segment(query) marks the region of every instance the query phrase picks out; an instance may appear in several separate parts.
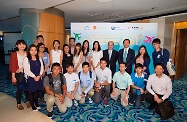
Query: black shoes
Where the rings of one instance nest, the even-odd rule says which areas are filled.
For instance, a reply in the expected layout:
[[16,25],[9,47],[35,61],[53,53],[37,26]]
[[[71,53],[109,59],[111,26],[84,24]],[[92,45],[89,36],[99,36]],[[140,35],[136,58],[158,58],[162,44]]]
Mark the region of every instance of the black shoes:
[[52,112],[48,112],[47,114],[48,118],[52,118]]

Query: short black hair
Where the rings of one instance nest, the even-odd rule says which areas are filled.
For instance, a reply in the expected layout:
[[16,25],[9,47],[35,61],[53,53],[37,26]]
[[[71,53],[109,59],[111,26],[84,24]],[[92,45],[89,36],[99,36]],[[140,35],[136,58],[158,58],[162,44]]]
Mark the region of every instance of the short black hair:
[[60,63],[59,63],[56,62],[52,64],[51,70],[52,72],[53,67],[58,66],[56,67],[60,67]]
[[69,38],[69,43],[71,39],[73,39],[75,43],[75,39],[76,38],[73,37]]
[[68,63],[67,65],[66,63],[66,68],[70,67],[74,67],[74,64],[72,63]]
[[101,63],[101,61],[105,61],[107,64],[107,60],[105,58],[101,58],[100,61]]
[[[16,44],[14,45],[19,46],[17,45],[22,44],[26,45],[26,49],[25,47],[24,51],[27,51],[27,45],[25,41],[23,40],[17,40]],[[18,51],[19,50],[16,46],[16,51]]]
[[44,38],[43,37],[42,35],[38,35],[36,38],[36,39],[40,38]]
[[154,65],[154,68],[155,70],[156,66],[161,66],[164,70],[164,66],[163,63],[158,63]]
[[123,43],[123,45],[125,41],[128,41],[130,44],[130,40],[128,39],[124,39]]
[[155,38],[154,40],[153,38],[152,45],[154,43],[158,44],[162,43],[161,42],[159,38]]
[[87,62],[83,62],[82,65],[83,68],[86,64],[89,68],[89,63]]
[[125,62],[120,62],[119,65],[121,64],[125,64],[123,65],[127,66]]
[[138,68],[142,68],[143,70],[143,65],[141,63],[137,63],[136,65],[135,63],[135,69]]

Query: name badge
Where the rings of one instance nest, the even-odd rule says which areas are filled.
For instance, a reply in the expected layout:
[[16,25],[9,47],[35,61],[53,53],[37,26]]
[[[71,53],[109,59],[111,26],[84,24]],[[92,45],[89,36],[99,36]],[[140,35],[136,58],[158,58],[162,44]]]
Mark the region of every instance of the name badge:
[[87,80],[87,82],[90,82],[92,80]]
[[69,54],[66,56],[70,57],[70,54]]
[[76,80],[73,80],[73,82],[76,82]]

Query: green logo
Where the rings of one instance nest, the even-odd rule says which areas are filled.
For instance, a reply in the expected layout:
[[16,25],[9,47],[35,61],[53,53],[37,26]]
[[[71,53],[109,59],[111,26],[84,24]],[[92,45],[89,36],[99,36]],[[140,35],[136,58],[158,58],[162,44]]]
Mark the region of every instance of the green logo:
[[72,33],[74,34],[74,38],[79,40],[81,38],[80,34],[81,36],[81,33],[77,34],[79,33]]

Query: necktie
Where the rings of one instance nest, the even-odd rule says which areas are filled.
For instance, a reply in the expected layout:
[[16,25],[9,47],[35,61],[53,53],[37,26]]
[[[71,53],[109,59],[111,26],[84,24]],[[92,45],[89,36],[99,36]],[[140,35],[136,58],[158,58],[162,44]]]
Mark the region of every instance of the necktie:
[[127,50],[125,49],[123,57],[123,61],[126,62],[127,52]]
[[111,55],[111,50],[109,50],[109,59],[110,61],[111,57],[112,53]]

